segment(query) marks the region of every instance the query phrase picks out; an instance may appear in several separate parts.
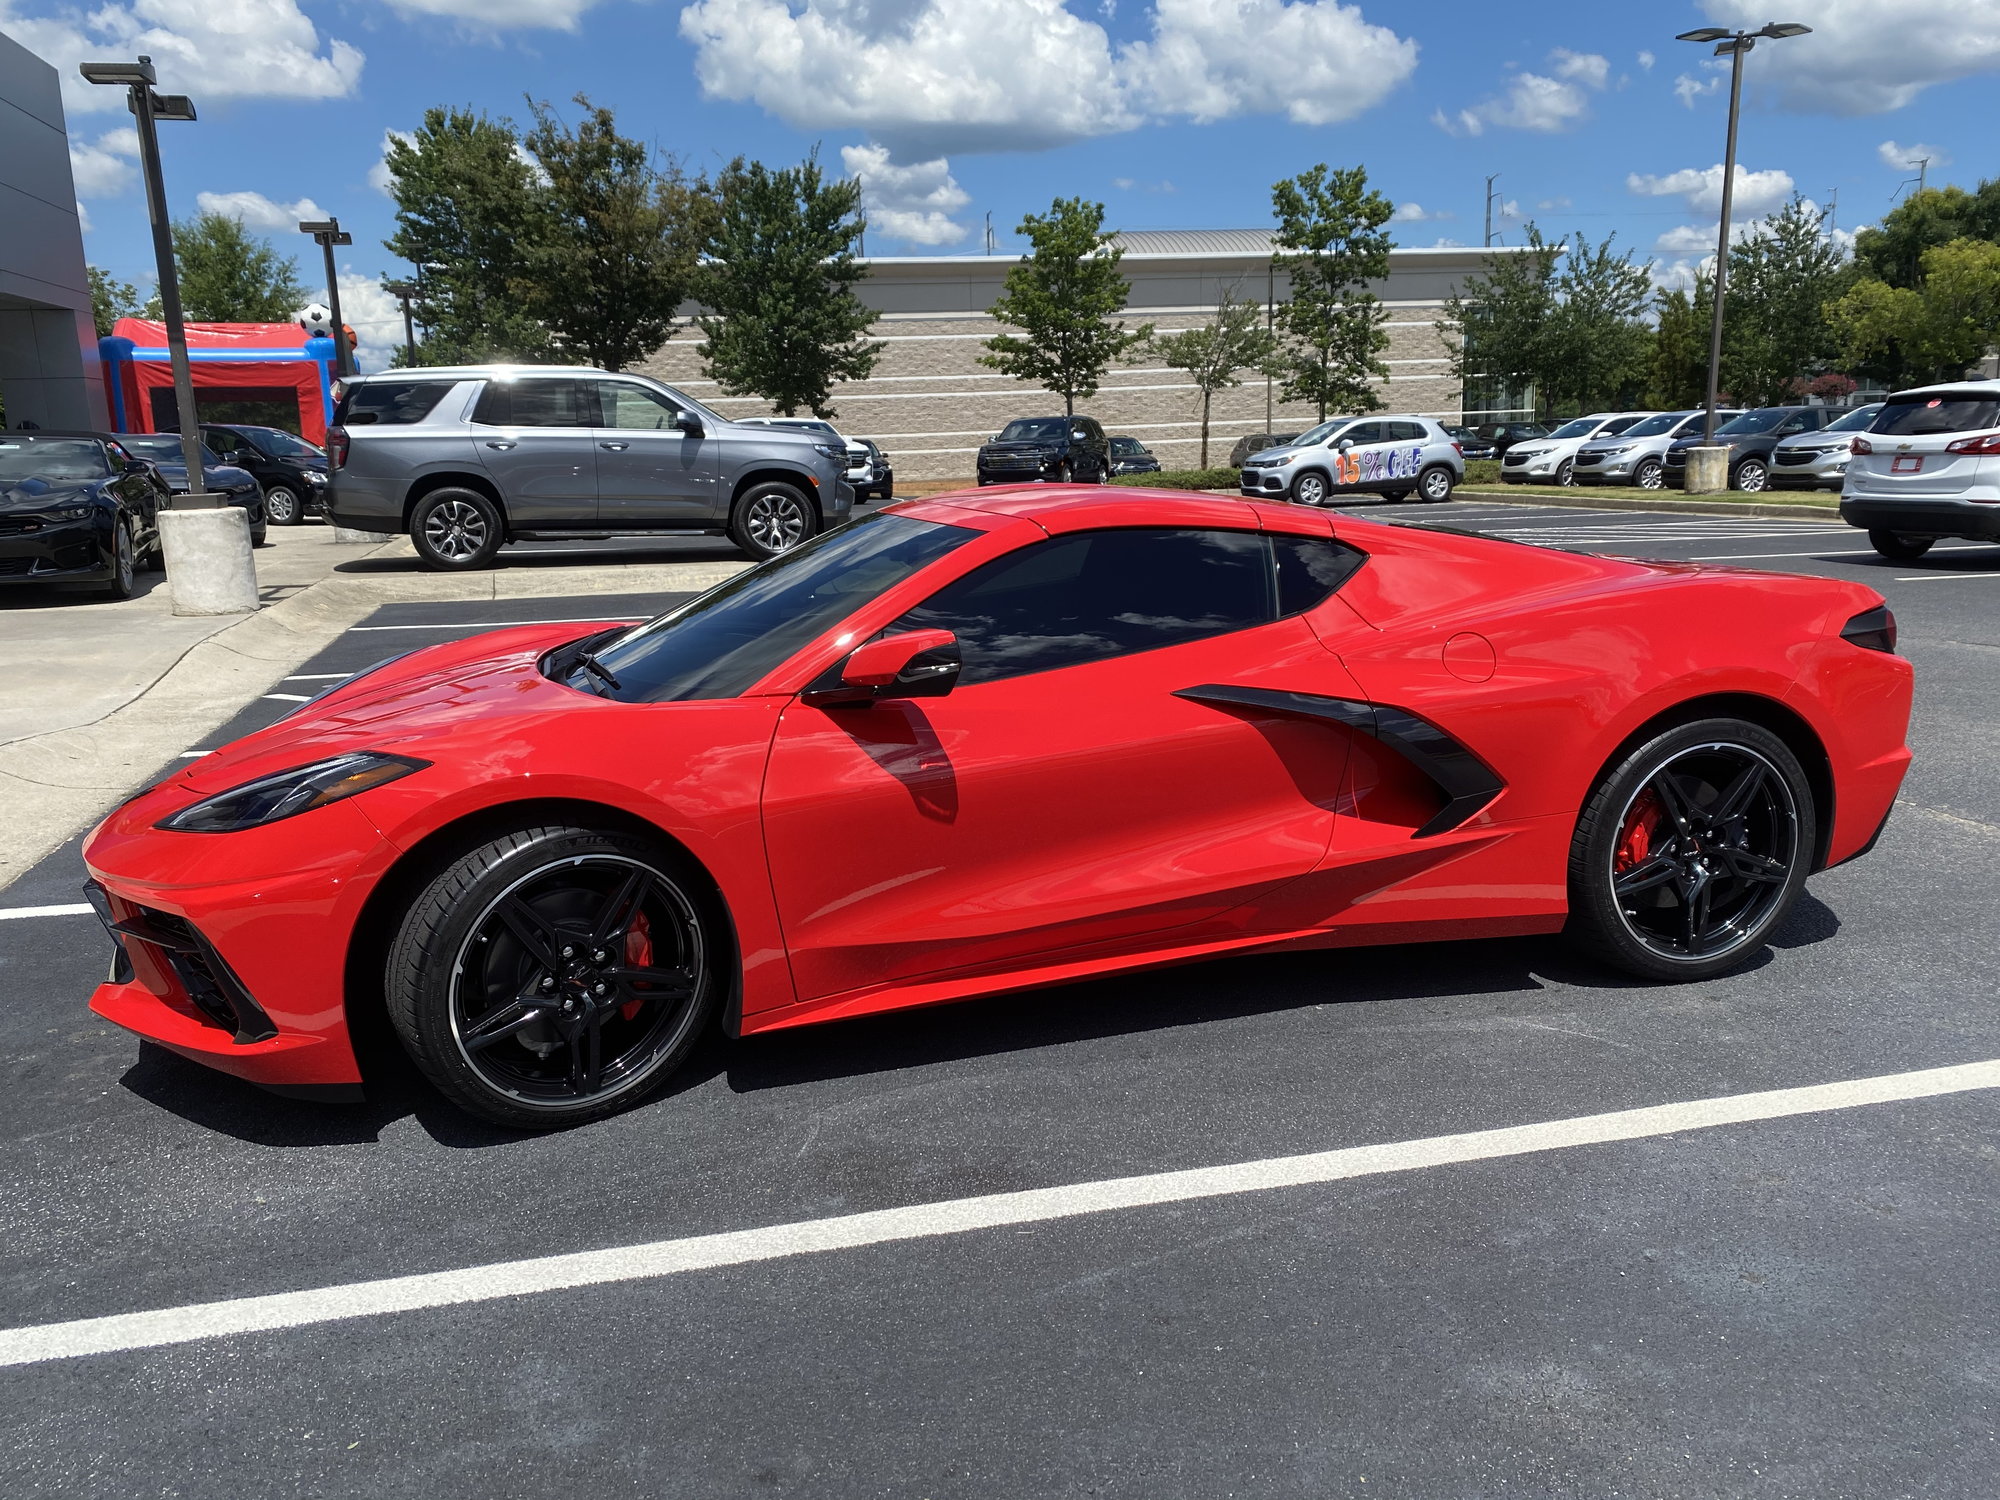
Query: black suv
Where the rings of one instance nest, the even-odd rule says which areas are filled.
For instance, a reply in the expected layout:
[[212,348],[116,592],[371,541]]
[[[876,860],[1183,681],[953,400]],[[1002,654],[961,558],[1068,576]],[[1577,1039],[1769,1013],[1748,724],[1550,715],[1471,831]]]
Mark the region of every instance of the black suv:
[[[1846,413],[1833,407],[1777,406],[1742,412],[1716,427],[1715,445],[1728,447],[1728,487],[1748,493],[1768,489],[1773,448],[1783,439],[1826,427]],[[1685,487],[1687,449],[1704,444],[1699,424],[1688,435],[1674,440],[1663,456],[1663,474],[1668,486]]]
[[200,430],[203,442],[219,461],[245,470],[257,480],[265,499],[265,513],[269,524],[298,525],[307,514],[323,512],[327,481],[327,460],[324,451],[294,434],[278,428],[245,424],[203,423]]
[[977,472],[979,485],[1036,481],[1104,483],[1113,471],[1110,443],[1100,424],[1087,417],[1053,417],[1011,420],[998,436],[977,450]]

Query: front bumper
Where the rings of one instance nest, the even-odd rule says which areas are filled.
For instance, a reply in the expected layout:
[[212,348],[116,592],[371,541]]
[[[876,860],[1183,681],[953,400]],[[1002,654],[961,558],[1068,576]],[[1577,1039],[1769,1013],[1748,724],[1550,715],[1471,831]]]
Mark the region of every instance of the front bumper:
[[1806,463],[1788,462],[1784,452],[1774,453],[1768,468],[1767,484],[1776,488],[1841,488],[1851,455],[1846,449],[1811,456]]
[[1848,492],[1841,499],[1839,514],[1849,525],[1865,530],[1886,530],[1908,535],[1959,538],[1982,541],[2000,541],[2000,497],[1988,502],[1930,498],[1926,499],[1872,496]]
[[56,581],[103,582],[111,578],[114,560],[111,533],[101,518],[51,522],[32,515],[0,515],[0,583]]
[[1253,469],[1244,468],[1239,475],[1239,493],[1245,497],[1262,498],[1285,495],[1288,490],[1291,470],[1287,468]]
[[1504,483],[1516,483],[1553,484],[1564,460],[1562,456],[1552,455],[1548,456],[1536,455],[1516,464],[1511,458],[1504,459],[1501,476]]

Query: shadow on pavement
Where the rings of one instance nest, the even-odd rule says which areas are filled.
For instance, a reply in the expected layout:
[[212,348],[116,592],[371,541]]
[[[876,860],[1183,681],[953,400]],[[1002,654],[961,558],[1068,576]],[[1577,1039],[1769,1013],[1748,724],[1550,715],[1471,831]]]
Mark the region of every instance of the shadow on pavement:
[[[663,546],[644,542],[616,549],[607,548],[521,553],[503,547],[490,569],[472,570],[479,572],[616,566],[642,564],[718,562],[742,562],[751,560],[739,548],[725,540],[685,539],[698,545]],[[414,556],[362,557],[337,564],[334,572],[347,575],[413,575],[428,572]],[[548,545],[528,543],[523,546]]]

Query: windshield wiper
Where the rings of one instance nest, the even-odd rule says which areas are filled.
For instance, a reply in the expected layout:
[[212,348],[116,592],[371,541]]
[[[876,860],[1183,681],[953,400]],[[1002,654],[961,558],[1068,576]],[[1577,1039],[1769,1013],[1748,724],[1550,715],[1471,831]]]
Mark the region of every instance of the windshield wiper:
[[622,684],[615,674],[595,657],[589,650],[582,650],[577,656],[576,665],[586,671],[590,676],[606,685],[613,692],[622,692]]

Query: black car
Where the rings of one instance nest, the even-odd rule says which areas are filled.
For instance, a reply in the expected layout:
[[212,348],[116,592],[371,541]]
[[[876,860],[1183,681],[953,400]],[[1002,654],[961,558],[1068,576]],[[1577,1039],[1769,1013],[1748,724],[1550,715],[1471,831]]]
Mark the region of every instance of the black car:
[[323,514],[328,478],[328,460],[323,450],[285,429],[247,424],[203,423],[200,429],[203,441],[219,462],[243,469],[257,481],[263,492],[265,514],[270,524],[285,525],[300,524],[308,515]]
[[1241,469],[1247,459],[1253,454],[1294,444],[1302,434],[1298,432],[1285,433],[1255,433],[1239,438],[1230,451],[1227,466],[1233,469]]
[[1133,436],[1114,436],[1109,439],[1113,475],[1118,475],[1162,472],[1162,466],[1156,456]]
[[1499,456],[1499,449],[1494,439],[1482,436],[1476,429],[1462,425],[1442,424],[1444,431],[1459,445],[1463,458],[1470,460],[1483,460],[1494,459]]
[[[249,472],[237,466],[204,463],[202,473],[204,488],[246,511],[252,546],[264,545],[267,534],[267,521],[262,490]],[[119,435],[118,441],[128,452],[152,464],[172,494],[185,494],[189,487],[181,436],[171,433]]]
[[979,485],[1036,481],[1104,483],[1112,472],[1110,442],[1100,425],[1092,418],[1055,416],[1012,420],[998,436],[977,450],[977,472]]
[[866,439],[848,439],[849,464],[844,477],[853,486],[857,502],[874,498],[886,502],[894,498],[894,471],[888,455],[876,442]]
[[159,563],[158,510],[171,501],[168,488],[151,464],[126,452],[117,439],[103,433],[36,431],[0,432],[0,582],[68,582],[102,583],[102,597],[122,601],[135,593],[137,570]]
[[[1505,422],[1474,425],[1471,430],[1482,443],[1491,445],[1493,453],[1481,456],[1504,458],[1506,452],[1514,443],[1548,437],[1552,430],[1538,422]],[[1464,455],[1469,458],[1475,456],[1469,451]]]
[[[1715,428],[1715,445],[1728,447],[1728,487],[1745,492],[1759,492],[1769,487],[1773,450],[1782,439],[1825,428],[1846,414],[1832,407],[1774,406],[1743,412]],[[1698,428],[1671,443],[1662,459],[1665,482],[1672,487],[1685,487],[1688,448],[1704,445],[1703,433]]]

